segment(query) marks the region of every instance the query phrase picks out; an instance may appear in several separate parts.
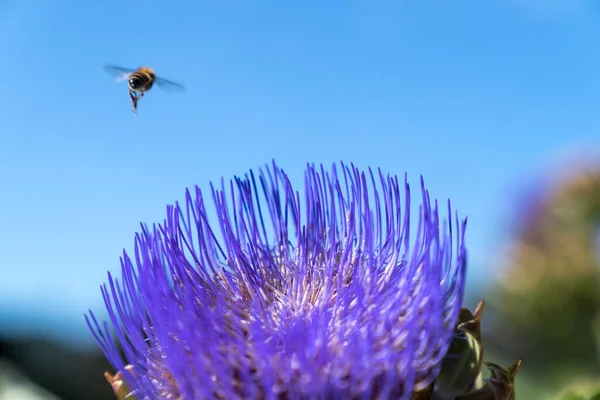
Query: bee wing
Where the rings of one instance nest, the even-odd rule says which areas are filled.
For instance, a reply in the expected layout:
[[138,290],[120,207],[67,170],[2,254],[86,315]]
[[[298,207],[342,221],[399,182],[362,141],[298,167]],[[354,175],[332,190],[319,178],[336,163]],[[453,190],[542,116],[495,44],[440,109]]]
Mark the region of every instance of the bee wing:
[[127,79],[135,70],[120,67],[109,65],[108,65],[104,67],[105,71],[119,82]]
[[183,85],[161,78],[155,78],[155,83],[162,89],[173,92],[178,91],[185,91],[186,89]]

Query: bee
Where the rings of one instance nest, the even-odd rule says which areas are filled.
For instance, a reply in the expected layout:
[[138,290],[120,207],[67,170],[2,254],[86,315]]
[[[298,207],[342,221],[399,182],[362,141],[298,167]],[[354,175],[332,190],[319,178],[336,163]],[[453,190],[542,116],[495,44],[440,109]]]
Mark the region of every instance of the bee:
[[155,83],[158,86],[167,91],[182,91],[186,89],[185,87],[179,84],[156,76],[156,75],[153,69],[148,67],[140,67],[136,70],[113,66],[105,66],[104,68],[107,73],[115,78],[118,83],[127,79],[129,94],[132,104],[132,110],[135,115],[137,111],[137,104],[147,91],[151,89]]

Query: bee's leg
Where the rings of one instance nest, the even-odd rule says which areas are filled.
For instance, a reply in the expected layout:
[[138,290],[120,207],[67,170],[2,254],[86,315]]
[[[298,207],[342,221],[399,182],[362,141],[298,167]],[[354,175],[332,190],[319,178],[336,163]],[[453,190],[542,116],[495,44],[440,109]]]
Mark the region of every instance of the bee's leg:
[[130,90],[129,93],[132,104],[132,111],[135,115],[136,114],[137,108],[137,103],[139,99],[139,98],[138,94],[134,91]]

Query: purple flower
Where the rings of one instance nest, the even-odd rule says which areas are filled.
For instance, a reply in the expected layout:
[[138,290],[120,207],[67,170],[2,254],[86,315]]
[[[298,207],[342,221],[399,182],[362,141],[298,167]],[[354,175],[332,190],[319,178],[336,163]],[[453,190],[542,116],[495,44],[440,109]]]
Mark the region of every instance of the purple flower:
[[449,201],[447,221],[440,223],[437,202],[432,203],[421,179],[422,204],[411,232],[409,183],[381,173],[366,172],[342,164],[329,170],[311,165],[306,169],[304,194],[294,190],[286,174],[274,164],[256,176],[252,173],[212,189],[212,199],[216,207],[216,219],[207,212],[204,196],[197,187],[194,193],[187,191],[185,205],[168,206],[165,221],[136,235],[133,260],[123,252],[120,282],[109,275],[109,283],[101,288],[116,338],[112,340],[108,324],[100,325],[92,313],[85,319],[112,365],[121,373],[136,399],[408,399],[412,392],[427,387],[434,380],[451,339],[463,296],[466,266],[464,239],[466,220],[453,224]]

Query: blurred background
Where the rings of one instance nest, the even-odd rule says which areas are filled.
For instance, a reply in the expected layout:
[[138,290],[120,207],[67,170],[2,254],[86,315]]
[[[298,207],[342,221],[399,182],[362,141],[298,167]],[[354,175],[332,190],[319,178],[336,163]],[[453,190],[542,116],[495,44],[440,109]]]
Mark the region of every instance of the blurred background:
[[[330,164],[340,160],[409,177],[414,186],[422,173],[433,198],[450,199],[461,215],[468,215],[469,277],[467,307],[486,299],[484,342],[487,358],[507,366],[521,356],[525,360],[517,379],[518,399],[550,398],[570,386],[587,385],[600,375],[600,280],[599,276],[600,158],[600,5],[589,0],[499,0],[454,2],[354,0],[276,2],[227,0],[183,1],[30,2],[3,0],[0,4],[0,271],[0,399],[113,399],[102,373],[112,370],[96,346],[83,320],[88,308],[105,319],[99,285],[106,281],[106,271],[117,272],[122,249],[131,250],[139,223],[161,222],[167,205],[183,199],[185,188],[239,175],[276,159],[300,188],[305,162]],[[174,94],[153,89],[140,101],[137,116],[132,115],[126,87],[102,71],[104,63],[133,69],[145,64],[154,68],[158,75],[187,86],[187,92]]]

